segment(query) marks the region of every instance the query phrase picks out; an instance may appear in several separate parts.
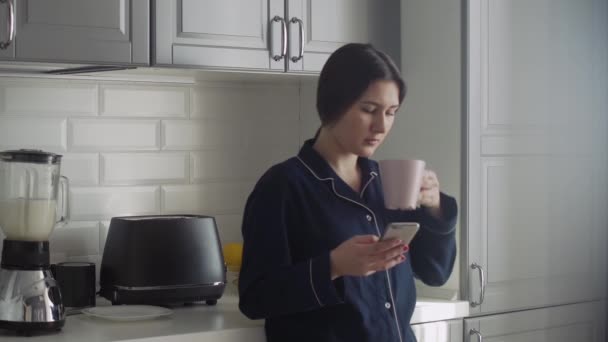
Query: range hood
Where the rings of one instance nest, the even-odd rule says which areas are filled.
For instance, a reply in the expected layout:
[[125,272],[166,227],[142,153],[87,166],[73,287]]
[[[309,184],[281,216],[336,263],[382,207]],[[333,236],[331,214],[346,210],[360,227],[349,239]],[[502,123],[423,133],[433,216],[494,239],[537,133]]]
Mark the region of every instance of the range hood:
[[69,64],[50,63],[24,62],[0,61],[0,76],[38,75],[61,75],[88,74],[102,72],[136,69],[136,66],[113,65]]
[[295,74],[271,72],[253,70],[242,70],[232,69],[228,70],[166,66],[153,66],[143,65],[139,66],[125,65],[66,64],[52,63],[29,62],[0,61],[0,77],[41,78],[73,78],[71,77],[124,81],[161,82],[185,84],[193,84],[197,82],[214,81],[221,82],[225,81],[272,82],[283,82],[287,83],[300,82],[304,80],[314,80],[319,76],[312,74]]
[[95,65],[91,66],[86,66],[66,68],[50,70],[42,72],[46,74],[57,75],[64,75],[86,73],[104,72],[111,71],[126,70],[130,69],[134,69],[137,67],[128,66],[130,67],[122,66],[112,66]]

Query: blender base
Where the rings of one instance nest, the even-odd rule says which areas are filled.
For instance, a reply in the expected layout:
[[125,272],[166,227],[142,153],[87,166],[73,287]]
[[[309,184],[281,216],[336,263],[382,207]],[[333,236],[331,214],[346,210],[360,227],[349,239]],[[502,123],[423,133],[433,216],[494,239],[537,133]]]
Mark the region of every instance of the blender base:
[[18,335],[25,336],[31,336],[40,333],[58,332],[62,329],[65,323],[65,320],[50,322],[25,322],[3,321],[0,320],[0,329],[3,329],[13,331]]
[[51,271],[47,269],[39,270],[21,270],[5,269],[0,267],[0,329],[7,329],[15,331],[19,334],[31,334],[37,332],[56,331],[62,328],[65,323],[65,309],[62,303],[60,290],[52,276]]

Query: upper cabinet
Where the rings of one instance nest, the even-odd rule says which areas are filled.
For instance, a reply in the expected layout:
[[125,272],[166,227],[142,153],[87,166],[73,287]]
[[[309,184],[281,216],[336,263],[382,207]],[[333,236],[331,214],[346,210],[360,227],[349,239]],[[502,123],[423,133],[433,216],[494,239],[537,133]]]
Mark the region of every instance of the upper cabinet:
[[155,44],[154,63],[162,65],[200,66],[220,68],[277,69],[282,70],[284,66],[284,58],[281,35],[287,40],[286,25],[284,18],[284,5],[282,1],[257,0],[184,0],[168,1],[156,1],[154,13],[155,25]]
[[286,18],[288,22],[289,34],[287,70],[294,71],[319,72],[330,54],[341,46],[348,43],[372,43],[392,55],[398,61],[390,47],[399,48],[399,19],[398,15],[399,7],[393,2],[379,2],[375,0],[287,0]]
[[9,61],[109,64],[120,65],[150,65],[191,67],[210,69],[318,73],[329,55],[339,47],[349,42],[372,43],[399,62],[400,38],[399,1],[355,0],[165,0],[161,1],[137,0],[0,0],[0,60]]
[[392,2],[393,10],[384,3],[372,0],[227,0],[176,0],[172,1],[156,1],[154,13],[155,41],[153,63],[160,65],[175,65],[223,69],[243,69],[300,72],[318,72],[330,54],[342,45],[351,42],[372,43],[392,54],[399,49],[399,33],[398,2]]
[[148,0],[14,0],[3,0],[0,4],[0,41],[5,42],[9,37],[8,26],[15,30],[14,40],[4,49],[0,49],[0,60],[91,63],[148,65],[150,48],[150,27],[149,23],[150,5]]

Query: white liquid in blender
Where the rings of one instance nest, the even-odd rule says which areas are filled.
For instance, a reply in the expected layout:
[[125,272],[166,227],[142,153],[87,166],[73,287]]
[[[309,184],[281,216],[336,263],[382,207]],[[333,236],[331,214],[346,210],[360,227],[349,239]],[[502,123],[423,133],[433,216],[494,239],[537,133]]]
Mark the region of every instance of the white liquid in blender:
[[15,200],[0,201],[0,227],[3,231],[7,239],[13,240],[32,241],[47,241],[56,223],[56,200],[40,199],[41,200],[32,199],[13,199]]

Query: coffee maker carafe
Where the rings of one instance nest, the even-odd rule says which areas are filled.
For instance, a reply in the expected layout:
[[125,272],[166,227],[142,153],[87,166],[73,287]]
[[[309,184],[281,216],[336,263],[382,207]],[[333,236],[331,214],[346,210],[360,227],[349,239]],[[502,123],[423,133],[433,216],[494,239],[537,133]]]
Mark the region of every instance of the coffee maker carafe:
[[[13,330],[23,334],[30,334],[35,332],[60,330],[65,322],[65,312],[58,286],[50,271],[49,237],[57,223],[64,223],[67,219],[68,179],[60,175],[61,155],[35,150],[0,151],[0,228],[5,234],[0,267],[0,328]],[[61,197],[57,198],[61,187]]]

